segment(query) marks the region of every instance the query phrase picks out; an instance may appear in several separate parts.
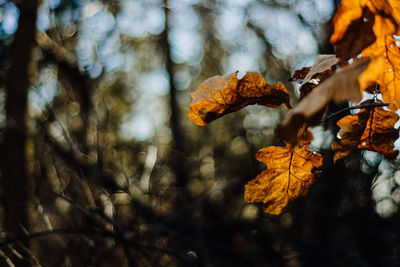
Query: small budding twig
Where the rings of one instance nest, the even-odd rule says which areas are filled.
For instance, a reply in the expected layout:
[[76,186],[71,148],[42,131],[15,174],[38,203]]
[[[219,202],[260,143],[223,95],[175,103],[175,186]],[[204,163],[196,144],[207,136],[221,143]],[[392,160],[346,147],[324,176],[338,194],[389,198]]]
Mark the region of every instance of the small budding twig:
[[372,102],[374,103],[370,103],[362,104],[350,107],[342,109],[327,116],[326,119],[327,120],[343,112],[349,111],[354,109],[358,109],[374,107],[385,106],[389,106],[389,103],[384,103]]

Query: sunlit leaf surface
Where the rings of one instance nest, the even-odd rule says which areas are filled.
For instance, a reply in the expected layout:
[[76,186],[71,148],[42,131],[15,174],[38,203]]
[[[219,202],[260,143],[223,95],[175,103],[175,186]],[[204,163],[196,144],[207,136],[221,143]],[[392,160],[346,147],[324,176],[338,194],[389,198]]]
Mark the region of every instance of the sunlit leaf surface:
[[322,155],[308,150],[307,147],[311,141],[311,133],[305,138],[301,140],[295,147],[287,143],[285,147],[272,146],[261,149],[256,155],[256,159],[267,164],[267,169],[245,185],[245,200],[249,202],[262,202],[265,204],[264,211],[268,213],[277,215],[281,214],[290,202],[295,198],[306,195],[310,187],[314,182],[317,176],[313,173],[313,169],[322,166]]

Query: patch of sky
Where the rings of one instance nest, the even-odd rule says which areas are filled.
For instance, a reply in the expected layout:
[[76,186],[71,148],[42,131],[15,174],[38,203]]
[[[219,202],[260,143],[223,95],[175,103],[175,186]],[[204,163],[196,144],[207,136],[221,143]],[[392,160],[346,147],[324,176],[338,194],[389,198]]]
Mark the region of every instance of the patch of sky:
[[232,48],[231,54],[223,65],[224,67],[224,71],[228,73],[233,72],[238,70],[240,75],[245,73],[245,72],[250,70],[255,71],[261,71],[259,62],[263,53],[265,49],[264,43],[259,41],[255,34],[251,31],[247,30],[241,32],[243,43],[239,42],[235,44]]
[[271,14],[273,21],[269,27],[267,27],[265,33],[266,37],[269,41],[278,51],[284,55],[290,55],[294,53],[305,54],[309,54],[316,53],[317,47],[315,41],[309,32],[302,27],[301,26],[297,18],[290,13],[282,10],[278,12],[274,12],[274,15]]
[[40,6],[38,12],[37,23],[36,21],[37,28],[43,31],[45,31],[49,29],[50,27],[50,23],[49,10],[47,6],[48,5],[43,4],[41,5]]
[[114,71],[121,68],[122,67],[124,63],[124,59],[123,55],[119,52],[121,47],[118,31],[114,31],[97,46],[99,54],[101,61],[104,66],[105,70],[108,72]]
[[255,3],[249,7],[248,12],[249,16],[249,20],[256,25],[264,28],[269,25],[270,21],[268,18],[268,14],[272,13],[271,12],[270,7],[264,4],[259,3]]
[[398,211],[398,206],[396,206],[392,199],[388,198],[386,198],[376,203],[375,210],[380,217],[385,218],[390,218],[390,217],[395,215]]
[[90,77],[94,79],[99,77],[102,74],[103,70],[103,65],[98,61],[100,60],[96,60],[92,62],[92,65],[87,67],[86,69]]
[[297,33],[298,33],[295,39],[296,45],[296,50],[302,52],[307,55],[313,55],[317,53],[318,53],[318,45],[311,33],[303,28],[299,28]]
[[154,97],[165,95],[169,92],[169,88],[168,75],[164,69],[160,69],[141,75],[138,85],[140,90],[144,93],[146,98],[149,99],[154,99]]
[[236,6],[243,8],[254,2],[254,0],[230,0],[226,2],[228,2],[234,4]]
[[196,30],[199,26],[201,22],[201,20],[197,12],[195,12],[191,6],[186,4],[180,8],[171,8],[170,22],[173,27],[179,27],[185,29]]
[[163,7],[153,7],[151,8],[145,12],[143,19],[143,24],[146,25],[147,31],[152,34],[157,34],[161,33],[164,29],[164,12],[162,8]]
[[98,49],[100,57],[105,57],[110,55],[113,54],[119,50],[121,45],[118,32],[114,31],[109,35],[108,34],[108,38],[104,39],[98,46]]
[[312,128],[313,139],[311,144],[310,145],[310,149],[314,151],[318,151],[325,150],[329,149],[334,138],[333,134],[329,130],[325,130],[322,126],[317,126]]
[[203,1],[201,0],[169,0],[168,3],[168,7],[171,9],[181,9],[188,7],[189,5],[193,5],[198,4]]
[[295,13],[300,14],[307,24],[314,26],[315,24],[319,19],[319,15],[316,7],[316,3],[314,3],[314,0],[306,0],[302,1],[297,1],[294,7]]
[[106,11],[102,11],[97,13],[91,17],[84,23],[83,27],[87,27],[86,29],[87,33],[91,32],[91,34],[97,41],[101,41],[109,37],[110,32],[115,28],[115,21],[114,16],[110,13]]
[[[106,66],[104,66],[107,71],[115,70],[121,67],[123,63],[123,56],[117,53],[120,47],[119,35],[115,30],[115,20],[112,14],[107,11],[103,6],[96,1],[88,4],[83,9],[85,14],[79,30],[79,37],[76,49],[77,54],[79,59],[80,67],[90,72],[91,77],[96,77],[101,73],[102,67],[100,68],[96,62],[100,57],[100,61]],[[86,7],[90,5],[90,9]]]
[[47,0],[46,3],[48,7],[48,8],[53,9],[57,8],[60,5],[61,1],[62,0]]
[[104,10],[105,7],[104,6],[102,2],[98,1],[93,1],[84,6],[82,10],[82,18],[85,19],[89,18],[100,12]]
[[380,163],[382,161],[383,157],[382,155],[376,152],[372,151],[365,150],[362,152],[363,158],[367,164],[373,167],[374,167]]
[[172,28],[169,33],[169,43],[171,46],[171,58],[177,63],[182,63],[188,61],[192,61],[199,57],[201,53],[202,48],[203,44],[203,40],[198,33],[183,29],[179,28]]
[[46,68],[40,71],[38,86],[33,87],[30,91],[29,98],[29,102],[34,105],[38,110],[43,110],[47,104],[51,102],[56,94],[57,90],[57,77],[54,71],[54,69],[50,68]]
[[174,83],[175,87],[179,90],[186,90],[190,84],[192,79],[191,75],[185,70],[180,70],[182,71],[177,71],[174,75]]
[[117,52],[117,53],[110,55],[104,58],[103,62],[104,66],[106,72],[110,72],[119,70],[124,64],[124,57],[121,53]]
[[68,9],[64,9],[60,15],[56,16],[55,15],[56,23],[56,24],[62,26],[70,24],[75,20],[74,10],[67,8]]
[[4,32],[9,35],[11,35],[15,33],[17,29],[18,25],[19,13],[19,9],[12,3],[9,3],[5,4],[4,9],[5,10],[3,18],[1,22],[1,27]]
[[76,52],[79,59],[79,62],[80,68],[85,69],[89,66],[93,65],[95,53],[94,46],[95,45],[94,41],[89,38],[89,36],[85,36],[84,34],[80,34],[76,47]]
[[245,118],[243,121],[243,127],[247,130],[254,130],[273,129],[278,122],[279,120],[279,115],[278,113],[274,111],[268,110],[260,106],[254,105],[256,106],[249,106],[245,108],[249,111],[249,113]]
[[127,140],[134,138],[140,141],[144,141],[153,137],[155,133],[154,125],[153,125],[151,116],[145,112],[135,112],[124,117],[123,120],[120,131],[120,136]]
[[156,5],[151,5],[148,3],[144,4],[139,1],[126,0],[121,3],[121,12],[117,15],[117,19],[118,29],[123,33],[129,36],[134,37],[145,37],[149,33],[154,34],[158,34],[162,32],[164,28],[164,22],[165,18],[162,6]]
[[244,10],[237,7],[227,6],[227,8],[222,9],[216,21],[217,30],[220,37],[224,39],[229,42],[233,42],[245,39],[240,36],[242,32],[243,28],[246,24],[246,20]]
[[120,134],[123,138],[128,139],[134,138],[141,141],[147,140],[153,138],[156,132],[156,129],[162,129],[162,127],[168,119],[170,115],[170,112],[165,112],[168,108],[165,102],[161,97],[154,96],[150,99],[147,95],[143,95],[138,98],[138,103],[131,112],[130,114],[124,117],[122,125]]
[[333,1],[329,0],[314,0],[319,17],[319,21],[321,22],[329,20],[332,16],[334,11],[334,5]]
[[261,4],[253,4],[249,10],[249,20],[256,25],[264,29],[265,29],[265,36],[272,46],[272,51],[274,55],[280,58],[290,60],[293,70],[312,64],[318,52],[318,45],[309,29],[304,27],[294,12],[280,8],[268,6]]
[[240,76],[237,77],[243,76],[246,72],[250,70],[255,71],[260,71],[259,66],[257,63],[257,57],[258,55],[248,53],[244,51],[241,51],[234,53],[229,57],[227,67],[223,68],[226,73],[231,73],[237,71],[239,71]]

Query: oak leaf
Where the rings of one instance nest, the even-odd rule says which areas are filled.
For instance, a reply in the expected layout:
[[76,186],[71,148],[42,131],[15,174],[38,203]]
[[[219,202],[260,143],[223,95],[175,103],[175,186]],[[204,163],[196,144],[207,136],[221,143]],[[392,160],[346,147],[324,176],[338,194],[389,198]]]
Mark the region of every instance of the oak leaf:
[[[394,150],[394,143],[399,136],[399,131],[393,127],[399,118],[399,117],[396,113],[385,110],[382,106],[377,107],[370,107],[362,109],[358,113],[346,116],[337,122],[337,125],[342,128],[339,130],[340,142],[332,142],[332,149],[334,152],[334,162],[345,158],[358,149],[374,151],[382,154],[389,160],[393,160],[398,156],[399,151]],[[363,104],[373,103],[373,101],[369,100],[362,103]],[[378,103],[382,103],[382,101],[377,101]]]
[[360,76],[360,81],[362,89],[367,88],[371,83],[376,82],[380,85],[380,92],[384,101],[390,103],[389,108],[390,110],[394,111],[400,108],[400,41],[396,39],[391,35],[386,35],[377,39],[375,43],[362,52],[362,56],[372,58],[371,66]]
[[309,94],[292,110],[288,114],[286,118],[277,129],[277,133],[280,138],[287,141],[292,144],[296,143],[297,139],[304,124],[311,125],[320,122],[321,116],[328,103],[332,101],[338,101],[349,100],[355,102],[359,102],[361,98],[358,76],[366,69],[369,63],[370,59],[362,59],[354,62],[354,63],[338,69],[333,75],[320,84]]
[[297,145],[293,146],[286,142],[286,147],[272,146],[261,149],[256,155],[257,160],[267,164],[267,169],[261,173],[254,179],[248,182],[245,186],[244,200],[248,202],[262,202],[266,205],[263,210],[268,213],[277,215],[281,214],[290,202],[295,198],[306,195],[310,187],[317,178],[317,174],[313,173],[313,169],[321,166],[323,160],[321,155],[315,152],[310,151],[306,148],[311,142],[312,137],[310,133],[306,138],[301,140]]
[[391,35],[396,33],[400,25],[399,0],[361,0],[357,1],[351,0],[343,0],[340,5],[333,19],[334,31],[330,39],[331,43],[335,46],[335,52],[343,61],[356,56],[365,48],[374,43],[376,39],[386,35]]
[[199,85],[196,91],[191,94],[192,101],[188,116],[196,125],[203,126],[217,118],[229,113],[236,111],[248,105],[257,104],[263,105],[276,108],[283,104],[290,108],[288,91],[282,83],[268,84],[262,76],[262,75],[256,72],[247,72],[243,78],[239,80],[237,77],[237,72],[223,76],[215,76],[208,79]]

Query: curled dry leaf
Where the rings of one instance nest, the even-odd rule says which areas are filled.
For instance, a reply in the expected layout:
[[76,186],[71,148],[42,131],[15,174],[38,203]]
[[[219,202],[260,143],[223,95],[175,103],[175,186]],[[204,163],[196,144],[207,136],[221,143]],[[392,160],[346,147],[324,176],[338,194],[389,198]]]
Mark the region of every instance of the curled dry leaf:
[[391,35],[396,33],[400,24],[399,0],[362,0],[358,1],[350,0],[343,0],[340,5],[333,20],[334,31],[330,40],[332,44],[334,44],[336,53],[343,61],[356,56],[365,48],[374,43],[376,39],[386,35]]
[[389,110],[396,111],[400,106],[400,41],[396,39],[391,35],[386,35],[377,39],[375,43],[362,52],[362,56],[372,58],[371,66],[361,75],[360,79],[361,89],[367,89],[373,82],[377,82],[380,86],[380,92],[384,101],[390,103]]
[[[332,148],[334,152],[334,162],[345,158],[358,149],[364,150],[369,150],[381,153],[389,160],[393,160],[398,156],[399,151],[394,150],[394,143],[399,136],[399,131],[393,127],[399,118],[397,114],[393,112],[384,110],[384,107],[372,107],[368,108],[362,109],[357,114],[349,115],[338,121],[337,124],[342,129],[338,132],[341,138],[340,142],[332,142]],[[371,100],[361,103],[363,104],[372,103],[372,101]],[[382,103],[380,100],[378,103]]]
[[313,173],[313,169],[321,166],[323,161],[322,156],[315,152],[310,151],[306,148],[311,142],[312,137],[309,133],[307,138],[301,140],[296,146],[292,146],[286,142],[286,147],[272,146],[261,149],[256,155],[257,160],[267,164],[267,169],[261,173],[254,179],[248,182],[245,186],[244,200],[250,202],[262,202],[265,204],[264,211],[268,213],[277,215],[281,214],[290,202],[295,198],[306,195],[310,187],[317,178],[317,174]]
[[208,79],[199,85],[196,91],[191,94],[192,100],[188,116],[196,125],[203,126],[217,118],[229,113],[236,111],[248,105],[257,104],[263,105],[276,108],[283,104],[290,108],[288,91],[283,84],[279,82],[275,84],[268,84],[262,76],[262,75],[256,72],[247,72],[243,78],[239,80],[237,77],[237,72],[223,76],[215,76]]
[[304,78],[299,88],[300,97],[299,99],[301,100],[312,91],[315,87],[326,79],[330,77],[336,70],[338,61],[336,55],[317,55],[315,62]]
[[305,78],[309,71],[310,71],[311,67],[303,67],[303,68],[299,70],[295,70],[294,74],[292,76],[288,81],[295,82],[301,84],[302,84]]
[[321,114],[324,110],[329,102],[334,101],[338,101],[349,100],[355,102],[359,102],[361,98],[358,76],[366,69],[369,63],[369,59],[356,60],[353,64],[338,69],[334,74],[319,85],[298,104],[292,111],[288,113],[287,117],[277,129],[277,135],[282,139],[294,145],[297,141],[301,130],[304,124],[311,125],[320,122]]

